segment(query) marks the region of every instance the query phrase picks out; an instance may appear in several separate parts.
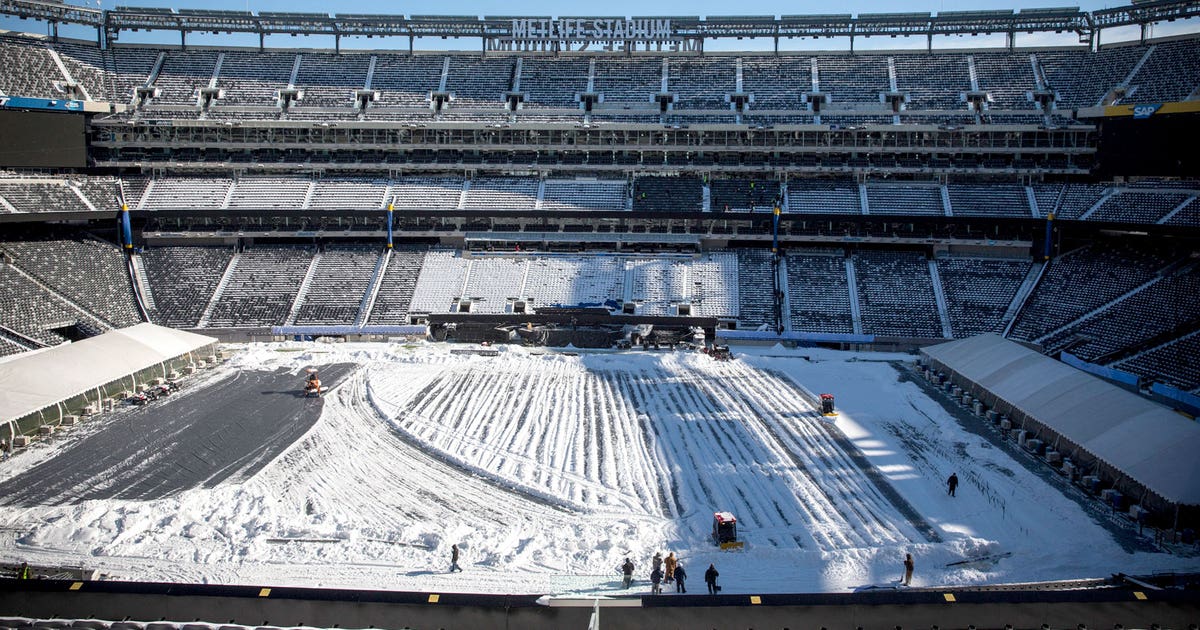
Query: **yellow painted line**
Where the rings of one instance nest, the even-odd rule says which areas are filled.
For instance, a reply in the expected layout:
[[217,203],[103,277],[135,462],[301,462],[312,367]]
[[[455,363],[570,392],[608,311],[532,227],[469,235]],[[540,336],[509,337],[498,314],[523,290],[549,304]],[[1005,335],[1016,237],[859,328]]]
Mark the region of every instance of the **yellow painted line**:
[[440,596],[439,594],[430,594],[428,597],[428,603],[435,604],[439,602]]
[[77,591],[81,589],[83,585],[83,582],[73,582],[69,588],[69,590],[73,591]]
[[754,596],[750,596],[750,603],[753,605],[758,605],[762,603],[761,598],[761,597],[757,595],[752,595]]
[[271,588],[261,588],[259,593],[258,596],[261,597],[269,597],[269,596],[271,592]]
[[956,602],[956,598],[954,594],[950,593],[946,593],[943,595],[946,602]]
[[1139,591],[1135,591],[1133,594],[1136,599],[1139,600],[1146,600],[1147,598],[1144,592]]

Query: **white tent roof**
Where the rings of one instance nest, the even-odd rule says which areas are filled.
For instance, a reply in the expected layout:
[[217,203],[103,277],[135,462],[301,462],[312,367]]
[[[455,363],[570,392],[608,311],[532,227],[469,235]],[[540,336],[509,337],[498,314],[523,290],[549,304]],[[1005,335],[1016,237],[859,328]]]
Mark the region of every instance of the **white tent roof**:
[[102,385],[215,343],[215,338],[143,323],[83,340],[16,357],[0,364],[0,421],[11,421],[92,390]]
[[1200,425],[1152,401],[994,334],[989,334],[924,348],[922,353],[974,383],[1051,429],[1168,501],[1188,505],[1200,505],[1200,429]]

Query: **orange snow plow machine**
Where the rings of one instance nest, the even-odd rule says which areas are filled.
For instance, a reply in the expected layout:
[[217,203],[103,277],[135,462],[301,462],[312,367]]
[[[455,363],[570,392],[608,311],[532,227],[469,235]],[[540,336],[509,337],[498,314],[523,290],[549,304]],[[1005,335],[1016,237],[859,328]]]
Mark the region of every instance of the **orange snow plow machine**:
[[317,370],[311,368],[307,370],[308,374],[304,387],[304,395],[307,397],[311,396],[320,397],[322,392],[321,382],[318,376]]
[[715,543],[723,550],[741,549],[745,546],[743,541],[738,540],[737,529],[737,518],[729,512],[716,512],[714,515],[712,537]]

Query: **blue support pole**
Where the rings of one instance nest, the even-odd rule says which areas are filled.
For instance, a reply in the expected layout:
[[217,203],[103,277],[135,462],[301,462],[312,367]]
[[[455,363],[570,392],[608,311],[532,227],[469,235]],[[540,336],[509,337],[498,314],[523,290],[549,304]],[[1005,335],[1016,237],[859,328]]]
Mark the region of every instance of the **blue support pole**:
[[122,203],[121,208],[121,238],[124,249],[128,250],[132,250],[133,246],[132,241],[132,236],[129,210],[127,204]]
[[781,213],[781,208],[776,206],[773,210],[773,241],[772,250],[773,254],[778,252],[778,232]]
[[394,206],[393,202],[389,201],[387,208],[387,249],[393,249],[393,224]]
[[1049,213],[1047,216],[1043,254],[1044,260],[1048,261],[1051,257],[1052,247],[1052,236],[1054,213]]

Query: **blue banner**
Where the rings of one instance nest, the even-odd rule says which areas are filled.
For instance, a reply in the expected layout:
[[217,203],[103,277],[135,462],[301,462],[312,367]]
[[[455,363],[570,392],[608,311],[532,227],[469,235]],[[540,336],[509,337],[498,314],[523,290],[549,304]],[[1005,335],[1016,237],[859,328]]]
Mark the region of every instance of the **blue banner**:
[[1067,352],[1062,352],[1060,358],[1062,362],[1093,375],[1125,386],[1135,391],[1139,389],[1139,377],[1131,373],[1104,366],[1089,363]]
[[1200,396],[1160,383],[1153,383],[1150,389],[1153,397],[1159,401],[1181,410],[1194,417],[1200,417]]
[[84,107],[84,101],[65,99],[52,99],[9,96],[0,96],[0,107],[15,109],[29,109],[82,112]]

